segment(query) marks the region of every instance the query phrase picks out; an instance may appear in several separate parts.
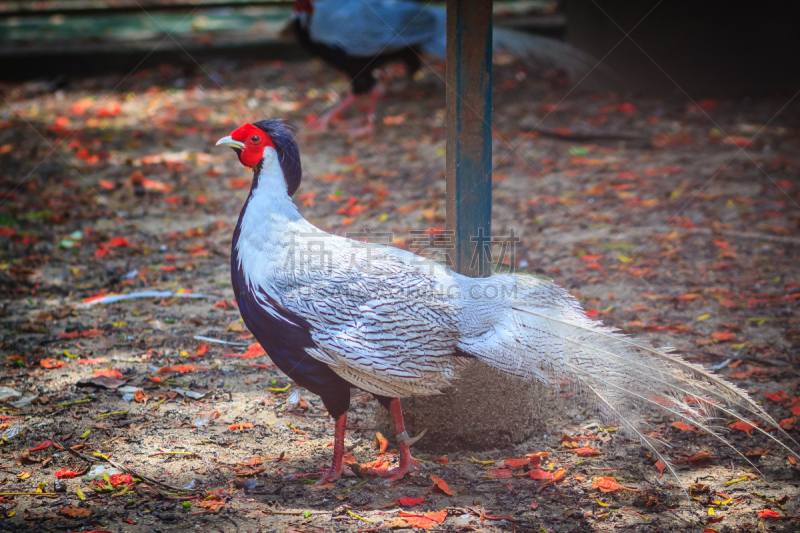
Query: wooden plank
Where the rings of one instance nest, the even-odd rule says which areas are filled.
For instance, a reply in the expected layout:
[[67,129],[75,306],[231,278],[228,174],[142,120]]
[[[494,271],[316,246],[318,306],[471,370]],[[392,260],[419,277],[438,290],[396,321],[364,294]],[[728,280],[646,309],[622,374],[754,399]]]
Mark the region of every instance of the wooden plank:
[[67,1],[63,0],[46,2],[37,2],[33,3],[29,1],[0,4],[0,18],[17,17],[34,17],[49,16],[60,14],[68,16],[117,15],[165,12],[187,12],[200,8],[204,9],[262,7],[281,7],[289,9],[294,3],[290,0],[174,0],[170,2],[160,2],[156,3],[136,0],[123,0],[113,3],[103,0]]
[[446,102],[447,124],[446,165],[446,228],[454,233],[454,248],[448,256],[449,266],[457,272],[474,277],[484,277],[490,274],[488,246],[491,232],[492,108],[492,0],[447,0],[447,69],[446,73],[447,91]]

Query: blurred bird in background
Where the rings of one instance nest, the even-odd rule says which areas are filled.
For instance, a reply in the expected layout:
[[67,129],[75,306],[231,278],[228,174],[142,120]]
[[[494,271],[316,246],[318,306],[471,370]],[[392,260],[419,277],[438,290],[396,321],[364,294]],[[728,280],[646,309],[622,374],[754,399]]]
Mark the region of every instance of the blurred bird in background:
[[[292,27],[300,44],[309,52],[351,77],[352,92],[330,111],[318,119],[317,128],[325,130],[332,120],[353,104],[360,96],[369,95],[369,102],[366,125],[361,129],[350,132],[354,136],[372,133],[375,120],[375,111],[378,95],[375,70],[389,63],[404,62],[410,78],[423,65],[419,55],[426,54],[438,59],[446,59],[446,8],[439,6],[424,5],[410,0],[326,0],[315,2],[308,0],[295,0]],[[545,66],[564,72],[574,83],[598,64],[594,58],[563,42],[551,38],[533,35],[495,26],[492,30],[494,51],[507,53],[531,66]]]

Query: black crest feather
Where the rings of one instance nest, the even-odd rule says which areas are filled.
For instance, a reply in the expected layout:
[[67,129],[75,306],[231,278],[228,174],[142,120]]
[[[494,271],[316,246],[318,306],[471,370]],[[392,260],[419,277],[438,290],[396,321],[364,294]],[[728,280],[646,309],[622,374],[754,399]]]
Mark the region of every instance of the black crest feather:
[[302,175],[300,156],[298,147],[293,137],[291,129],[281,119],[270,119],[256,122],[252,124],[265,132],[273,142],[278,156],[278,160],[284,175],[287,186],[287,191],[289,196],[293,195],[299,187],[301,181]]

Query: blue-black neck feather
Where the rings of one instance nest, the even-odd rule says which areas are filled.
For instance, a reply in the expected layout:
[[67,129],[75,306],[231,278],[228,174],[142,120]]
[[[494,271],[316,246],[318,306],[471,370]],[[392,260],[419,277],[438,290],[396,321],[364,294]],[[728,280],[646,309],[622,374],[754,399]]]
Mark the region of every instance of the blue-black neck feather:
[[[297,145],[294,139],[290,128],[279,119],[271,119],[256,122],[252,124],[262,130],[271,140],[277,153],[279,163],[283,172],[287,187],[288,196],[292,196],[300,186],[302,175],[302,171],[299,150]],[[258,176],[260,173],[260,164],[259,167],[254,175],[253,188],[257,187]]]

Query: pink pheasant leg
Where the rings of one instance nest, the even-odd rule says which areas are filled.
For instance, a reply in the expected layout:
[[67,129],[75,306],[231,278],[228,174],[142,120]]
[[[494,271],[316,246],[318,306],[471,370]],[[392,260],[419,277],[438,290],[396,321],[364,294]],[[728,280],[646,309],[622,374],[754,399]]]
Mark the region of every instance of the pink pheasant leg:
[[408,436],[405,430],[401,405],[400,400],[396,398],[390,402],[390,411],[394,424],[399,444],[399,466],[390,470],[385,470],[367,469],[362,471],[363,474],[373,476],[388,477],[387,483],[399,480],[407,473],[413,471],[421,464],[412,457],[409,447],[406,442]]
[[332,464],[330,468],[316,473],[311,473],[291,475],[287,476],[286,479],[299,479],[311,477],[320,477],[316,484],[319,485],[337,480],[341,476],[343,469],[344,443],[345,433],[347,425],[347,414],[345,411],[335,422],[334,448],[333,453]]
[[326,113],[316,121],[314,128],[320,131],[327,131],[330,122],[337,117],[348,108],[357,100],[358,96],[351,93],[343,100],[332,109]]
[[[377,86],[369,92],[369,102],[367,114],[367,122],[364,127],[348,131],[348,135],[355,138],[368,135],[372,135],[374,131],[374,125],[376,118],[376,108],[379,95],[379,90]],[[401,415],[401,421],[402,419],[402,413]]]

